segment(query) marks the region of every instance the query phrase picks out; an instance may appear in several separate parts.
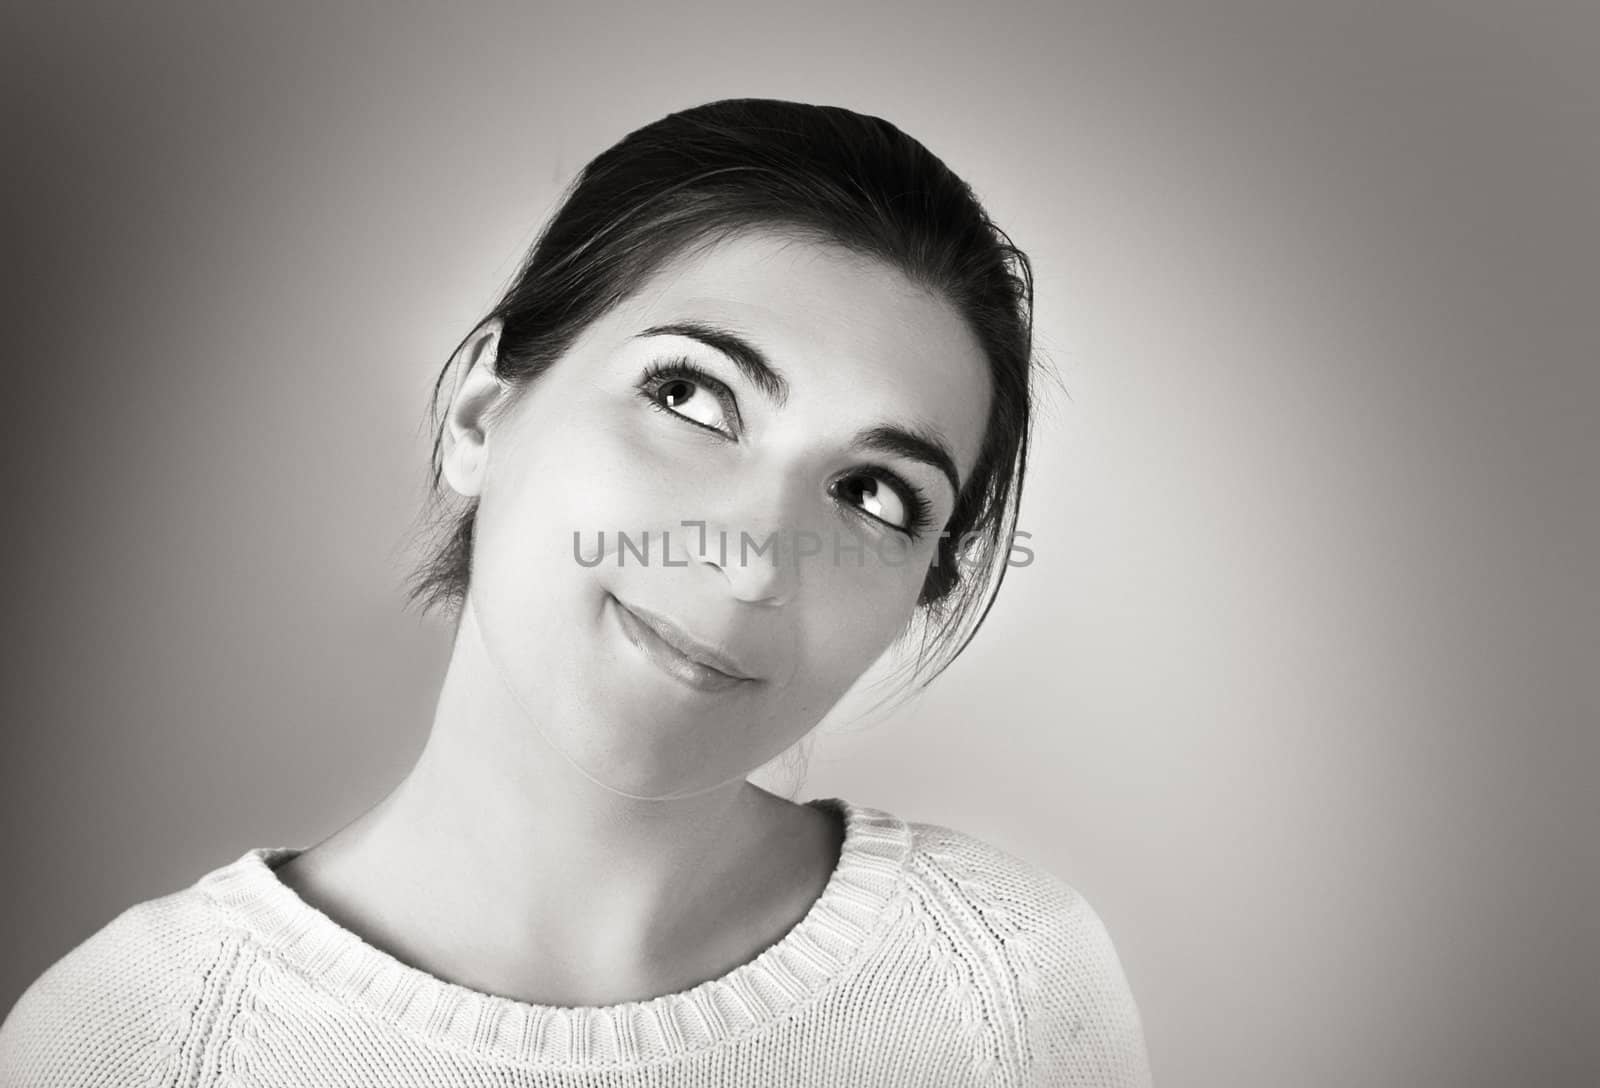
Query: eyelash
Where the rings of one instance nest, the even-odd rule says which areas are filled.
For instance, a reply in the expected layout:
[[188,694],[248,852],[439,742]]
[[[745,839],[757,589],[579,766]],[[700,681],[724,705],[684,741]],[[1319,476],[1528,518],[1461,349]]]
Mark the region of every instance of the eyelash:
[[[638,395],[652,408],[703,430],[727,437],[726,433],[675,412],[657,400],[660,386],[674,379],[688,379],[704,386],[717,397],[726,415],[738,419],[737,405],[732,393],[723,382],[685,356],[649,365],[638,383]],[[883,482],[898,491],[908,511],[908,523],[904,526],[895,525],[855,507],[858,515],[873,522],[904,533],[912,540],[919,540],[931,526],[931,504],[921,490],[889,470],[873,468],[856,474]]]

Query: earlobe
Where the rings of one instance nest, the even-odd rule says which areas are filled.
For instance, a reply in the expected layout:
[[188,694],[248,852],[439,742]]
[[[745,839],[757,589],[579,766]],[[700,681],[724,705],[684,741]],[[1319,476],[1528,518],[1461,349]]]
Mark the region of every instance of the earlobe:
[[498,318],[484,323],[461,347],[458,365],[467,368],[452,399],[445,423],[448,443],[442,466],[444,477],[454,491],[466,498],[480,495],[487,464],[488,413],[505,391],[506,385],[495,373],[502,325]]
[[481,445],[458,441],[446,455],[443,465],[443,475],[445,480],[456,493],[466,498],[477,498],[481,491],[484,457]]

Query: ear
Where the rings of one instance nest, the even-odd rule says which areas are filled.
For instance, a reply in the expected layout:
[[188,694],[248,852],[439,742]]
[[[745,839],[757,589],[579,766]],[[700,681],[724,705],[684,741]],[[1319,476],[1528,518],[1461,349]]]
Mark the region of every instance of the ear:
[[442,460],[443,475],[452,488],[463,497],[475,497],[481,493],[488,457],[489,411],[509,393],[509,387],[495,372],[502,327],[501,319],[495,318],[482,324],[461,347],[459,364],[467,369],[454,394],[445,420],[447,447]]

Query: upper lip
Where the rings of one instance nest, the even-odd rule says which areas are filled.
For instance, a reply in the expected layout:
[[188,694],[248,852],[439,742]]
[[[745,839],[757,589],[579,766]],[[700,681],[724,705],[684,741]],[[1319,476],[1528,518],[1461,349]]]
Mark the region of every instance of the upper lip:
[[730,655],[697,639],[663,616],[636,605],[623,602],[619,598],[615,598],[619,604],[648,626],[665,642],[692,660],[739,679],[754,679],[751,673]]

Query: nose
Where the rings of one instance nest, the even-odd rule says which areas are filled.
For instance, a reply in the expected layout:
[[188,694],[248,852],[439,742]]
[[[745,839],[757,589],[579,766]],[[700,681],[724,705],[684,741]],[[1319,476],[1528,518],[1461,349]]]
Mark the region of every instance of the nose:
[[735,598],[749,603],[772,606],[784,605],[793,597],[798,585],[799,563],[795,555],[794,534],[774,526],[757,530],[747,522],[740,526],[710,523],[687,526],[687,547],[692,560],[720,570]]
[[811,496],[817,484],[816,470],[802,458],[785,457],[775,443],[772,450],[744,461],[736,471],[709,473],[699,480],[698,523],[686,524],[685,547],[688,561],[717,569],[726,580],[730,595],[743,602],[766,606],[782,606],[796,599],[805,583],[803,569],[817,566],[816,553],[822,551],[823,524]]

